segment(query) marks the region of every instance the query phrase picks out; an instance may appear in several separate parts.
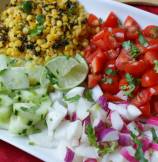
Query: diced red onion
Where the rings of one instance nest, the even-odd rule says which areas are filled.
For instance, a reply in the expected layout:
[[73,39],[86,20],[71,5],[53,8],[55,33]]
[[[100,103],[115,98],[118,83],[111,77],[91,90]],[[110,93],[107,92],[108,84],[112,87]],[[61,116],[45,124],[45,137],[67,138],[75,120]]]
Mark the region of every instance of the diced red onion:
[[89,115],[81,122],[83,123],[81,124],[86,126],[90,124],[91,122],[90,115]]
[[108,104],[107,100],[105,96],[101,96],[100,98],[99,96],[98,103],[106,112],[108,109]]
[[151,141],[147,138],[143,138],[141,141],[143,145],[142,147],[143,151],[144,152],[148,150],[151,146]]
[[127,161],[132,162],[140,162],[137,160],[131,155],[130,154],[126,148],[122,148],[120,152],[120,153]]
[[72,121],[76,121],[77,119],[77,115],[75,111],[72,115],[71,120]]
[[158,151],[158,144],[157,143],[153,143],[152,142],[151,147],[153,150]]
[[145,131],[144,126],[143,124],[138,121],[135,121],[136,124],[139,130],[144,132]]
[[110,128],[104,128],[106,129],[102,129],[99,133],[98,131],[98,136],[97,136],[99,141],[103,142],[108,141],[115,141],[119,139],[119,135],[118,131],[114,130],[116,129]]
[[66,155],[64,159],[64,162],[72,162],[74,158],[75,154],[71,149],[67,147]]
[[158,126],[158,117],[152,117],[147,120],[147,124],[151,125]]
[[128,146],[133,145],[133,143],[131,139],[130,134],[125,133],[121,133],[120,132],[119,137],[118,143],[122,146]]

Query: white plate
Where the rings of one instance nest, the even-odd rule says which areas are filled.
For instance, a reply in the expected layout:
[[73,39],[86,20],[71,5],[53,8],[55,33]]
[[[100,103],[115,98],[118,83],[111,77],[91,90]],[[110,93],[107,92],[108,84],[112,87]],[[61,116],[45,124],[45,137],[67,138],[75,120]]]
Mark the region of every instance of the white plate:
[[[157,25],[158,20],[158,16],[154,15],[144,11],[137,9],[133,7],[129,6],[110,0],[80,0],[81,3],[86,7],[87,11],[88,11],[97,15],[97,16],[102,18],[105,19],[110,11],[114,11],[119,17],[122,21],[123,20],[129,15],[130,15],[136,19],[142,27],[150,24]],[[25,151],[35,156],[44,161],[49,162],[62,162],[58,160],[57,155],[55,151],[51,149],[42,148],[35,146],[30,146],[26,138],[15,137],[6,131],[2,130],[0,130],[0,139],[1,139]]]

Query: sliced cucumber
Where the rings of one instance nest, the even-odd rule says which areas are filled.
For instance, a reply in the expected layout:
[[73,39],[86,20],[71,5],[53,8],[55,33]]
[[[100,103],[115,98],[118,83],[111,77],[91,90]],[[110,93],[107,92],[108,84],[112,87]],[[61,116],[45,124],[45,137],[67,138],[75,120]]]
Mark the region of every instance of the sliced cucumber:
[[20,89],[24,89],[29,88],[29,81],[26,73],[25,72],[24,68],[20,67],[13,67],[15,68],[11,68],[5,71],[2,76],[3,84],[8,88],[14,90]]
[[7,123],[9,120],[12,112],[12,108],[10,107],[0,107],[0,123]]
[[8,64],[9,60],[7,56],[5,55],[0,54],[0,71],[4,70],[8,68]]

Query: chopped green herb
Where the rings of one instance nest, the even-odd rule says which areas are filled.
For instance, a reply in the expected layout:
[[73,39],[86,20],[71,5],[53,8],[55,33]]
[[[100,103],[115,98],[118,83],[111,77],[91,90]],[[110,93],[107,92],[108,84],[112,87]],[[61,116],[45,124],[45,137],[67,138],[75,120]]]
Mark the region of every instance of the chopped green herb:
[[140,44],[144,46],[145,47],[149,46],[148,45],[148,42],[147,41],[144,37],[140,31],[139,36],[139,38],[138,39]]
[[37,14],[36,19],[39,25],[43,25],[45,20],[45,19],[44,15],[38,15]]
[[90,89],[86,89],[88,90],[85,90],[84,95],[85,98],[89,101],[93,101],[92,95],[92,91]]
[[43,25],[38,25],[28,33],[30,33],[30,37],[31,35],[32,37],[40,35],[43,31],[44,27]]
[[33,145],[31,146],[35,145],[35,143],[31,141],[29,141],[29,145]]
[[110,68],[105,70],[105,74],[115,76],[117,73],[118,72]]
[[31,121],[28,121],[27,125],[30,126],[32,125],[33,121],[29,120]]
[[155,143],[158,143],[158,137],[154,128],[151,128],[152,136]]
[[104,147],[99,149],[99,154],[103,155],[108,154],[114,152],[117,146],[117,143],[116,142],[112,142],[110,146],[109,147],[107,146]]
[[70,103],[75,102],[76,102],[80,99],[80,95],[76,95],[76,96],[69,98],[68,99],[65,95],[64,98],[64,100],[67,101],[72,102]]
[[113,83],[113,79],[112,78],[108,78],[104,77],[102,80],[102,82],[106,83],[107,84],[112,84]]
[[22,4],[22,9],[25,13],[30,14],[33,8],[32,2],[30,1],[23,1]]
[[123,42],[122,47],[123,45],[123,48],[129,51],[132,58],[137,58],[138,57],[140,52],[138,48],[137,48],[135,44],[130,41],[125,41],[127,42]]
[[137,146],[135,154],[135,158],[138,160],[140,161],[138,162],[148,162],[148,160],[144,157],[144,153],[142,147],[142,143],[141,142],[133,132],[131,132],[131,136],[133,140],[133,141],[136,145]]
[[155,60],[154,63],[154,69],[157,74],[158,72],[158,60]]
[[91,146],[98,147],[97,140],[94,129],[93,129],[92,125],[88,125],[86,128],[86,135],[87,133],[89,143]]

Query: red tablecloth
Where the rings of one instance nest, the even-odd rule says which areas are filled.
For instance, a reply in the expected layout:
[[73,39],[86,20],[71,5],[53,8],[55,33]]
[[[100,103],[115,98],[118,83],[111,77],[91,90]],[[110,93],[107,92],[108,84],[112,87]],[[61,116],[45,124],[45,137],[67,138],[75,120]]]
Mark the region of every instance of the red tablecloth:
[[[42,161],[37,159],[30,155],[12,146],[4,142],[0,141],[0,162],[42,162]],[[157,14],[158,14],[158,7],[140,6],[138,7],[140,8],[147,11]]]

